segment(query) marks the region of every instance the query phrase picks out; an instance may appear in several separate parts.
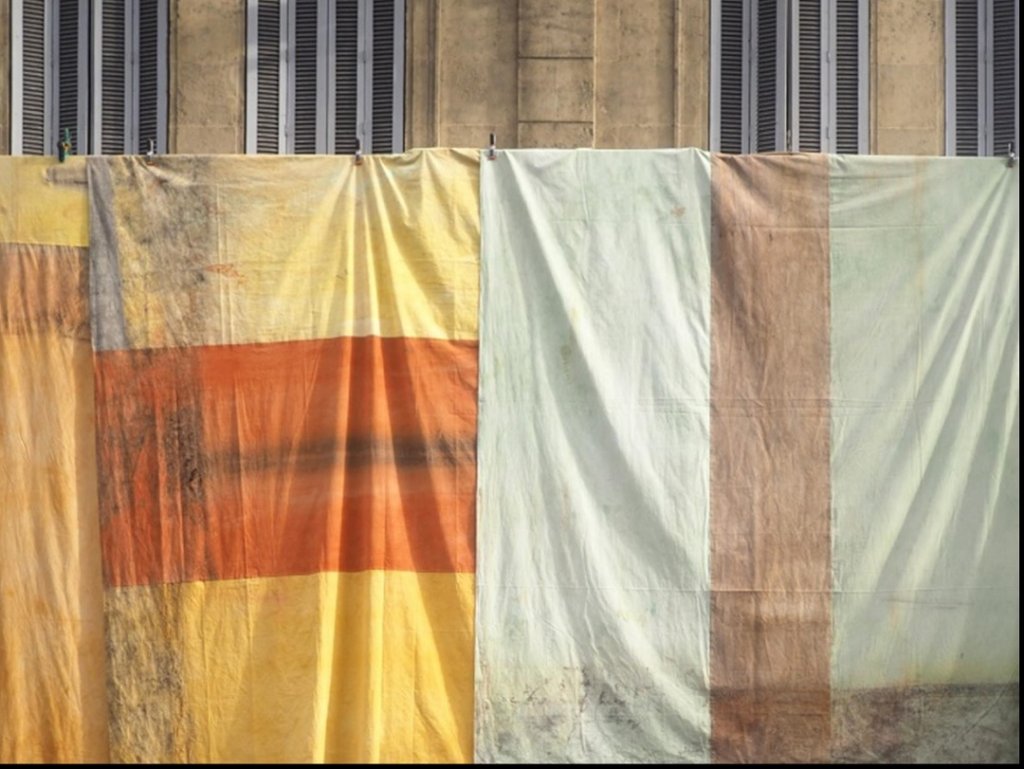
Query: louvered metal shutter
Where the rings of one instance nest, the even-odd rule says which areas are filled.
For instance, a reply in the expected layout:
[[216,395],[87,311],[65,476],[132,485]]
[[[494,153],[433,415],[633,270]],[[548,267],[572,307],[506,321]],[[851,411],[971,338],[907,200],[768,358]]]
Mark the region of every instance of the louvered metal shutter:
[[48,102],[47,43],[46,4],[44,0],[15,0],[12,9],[12,28],[14,35],[12,70],[13,91],[12,114],[14,125],[12,150],[15,154],[40,155],[53,151],[49,146],[52,132],[47,127]]
[[980,96],[983,91],[980,44],[980,10],[978,0],[955,0],[953,12],[954,66],[953,110],[954,130],[953,150],[956,155],[977,155],[981,149],[979,119],[981,105]]
[[746,2],[742,0],[720,0],[717,6],[718,17],[713,35],[717,44],[715,52],[717,75],[712,86],[714,90],[713,99],[717,113],[714,117],[716,124],[712,130],[716,135],[712,140],[713,149],[726,153],[740,153],[744,151],[745,99],[745,62],[746,58],[745,25]]
[[95,100],[94,105],[93,124],[95,133],[94,150],[101,154],[123,154],[126,150],[127,119],[129,103],[127,75],[126,46],[127,25],[125,0],[97,0],[98,7],[94,23],[98,28],[94,29],[94,39],[97,43],[94,52],[94,72],[98,74],[93,83]]
[[783,149],[782,115],[778,105],[784,78],[779,77],[782,51],[779,44],[780,34],[785,30],[779,0],[758,0],[754,22],[755,26],[756,52],[754,76],[754,92],[756,100],[753,151],[764,152]]
[[823,40],[823,0],[798,0],[793,22],[794,26],[792,65],[793,105],[791,109],[793,130],[793,149],[808,152],[817,152],[823,150],[822,135],[823,103],[828,94],[824,91],[823,64],[824,51]]
[[135,109],[138,116],[136,130],[132,132],[136,141],[135,151],[142,153],[147,151],[152,140],[154,149],[162,151],[163,140],[161,126],[163,88],[160,65],[162,61],[164,28],[162,21],[162,0],[138,0],[139,5],[135,21],[137,32],[135,36],[137,48],[137,69]]
[[370,0],[370,32],[371,37],[369,74],[371,79],[366,92],[370,103],[368,112],[370,147],[374,153],[387,153],[401,151],[401,135],[402,67],[401,54],[402,42],[395,39],[401,36],[402,28],[399,24],[399,12],[403,10],[401,0]]
[[862,0],[837,0],[834,9],[834,47],[833,51],[834,71],[834,104],[830,122],[834,139],[829,149],[839,153],[855,154],[863,150],[864,114],[866,107],[862,98],[863,82],[865,74],[862,59],[866,33],[866,7],[862,7]]
[[317,152],[318,116],[318,80],[321,76],[318,70],[318,0],[295,0],[292,45],[293,63],[291,89],[292,98],[293,152],[297,154],[313,154]]
[[352,154],[357,148],[357,135],[359,91],[359,0],[335,0],[333,111],[333,153]]
[[250,34],[250,45],[256,45],[255,87],[250,89],[249,98],[255,102],[254,121],[250,121],[250,131],[256,138],[250,148],[250,152],[275,154],[279,152],[281,145],[281,25],[282,8],[281,0],[257,0],[254,14],[250,3],[250,24],[254,22],[255,34]]
[[1018,15],[1019,3],[1014,0],[994,0],[991,17],[992,53],[991,57],[992,75],[991,133],[992,139],[991,154],[1005,156],[1011,143],[1017,148],[1019,111],[1018,78]]

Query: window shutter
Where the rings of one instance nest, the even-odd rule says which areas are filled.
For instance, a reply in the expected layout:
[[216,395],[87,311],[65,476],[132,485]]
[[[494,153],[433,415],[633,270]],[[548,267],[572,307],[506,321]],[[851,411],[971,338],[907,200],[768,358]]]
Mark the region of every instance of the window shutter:
[[340,154],[353,154],[357,148],[359,73],[359,0],[336,0],[334,39],[334,74],[333,95],[334,125],[333,152]]
[[866,150],[866,100],[865,96],[866,64],[867,8],[862,0],[837,0],[834,11],[835,41],[833,53],[835,80],[834,90],[835,98],[834,110],[831,122],[834,138],[830,149],[839,153],[854,154]]
[[249,86],[248,99],[250,104],[248,151],[273,154],[279,152],[281,131],[281,53],[282,9],[281,0],[255,0],[249,4],[249,42],[250,50],[255,46],[255,66],[250,53],[248,78]]
[[980,148],[979,126],[980,96],[982,91],[980,62],[979,29],[979,0],[955,0],[953,10],[954,74],[954,85],[952,90],[954,130],[953,150],[955,155],[978,155]]
[[167,0],[139,0],[137,19],[137,68],[137,151],[141,153],[148,151],[151,139],[157,152],[166,152],[166,78]]
[[94,58],[98,83],[93,83],[95,99],[93,121],[95,135],[93,148],[101,154],[123,154],[128,148],[125,141],[128,111],[126,57],[126,0],[99,0],[93,38],[97,40]]
[[822,135],[823,102],[826,98],[823,79],[823,0],[798,0],[794,25],[792,67],[793,107],[793,149],[806,152],[818,152],[823,150]]
[[719,17],[713,34],[716,45],[717,78],[712,85],[714,91],[713,98],[717,107],[716,124],[713,129],[712,148],[723,153],[741,153],[744,149],[744,64],[746,59],[744,39],[744,0],[720,0],[717,7]]
[[294,65],[292,87],[294,117],[293,152],[297,154],[313,154],[317,152],[318,97],[318,0],[295,0],[293,48]]
[[[57,131],[52,144],[63,140],[65,127],[69,130],[72,152],[76,154],[84,154],[87,149],[86,135],[87,131],[88,84],[87,62],[88,44],[88,0],[60,0],[57,5],[55,105],[57,120],[53,127]],[[46,155],[55,152],[55,148],[48,148]]]
[[1006,156],[1010,142],[1017,148],[1018,124],[1018,72],[1017,55],[1019,38],[1017,14],[1019,3],[1014,0],[994,0],[991,16],[992,22],[992,78],[992,154]]
[[755,61],[754,92],[756,96],[755,123],[753,129],[753,152],[764,152],[784,149],[784,131],[779,101],[783,86],[783,79],[780,75],[783,50],[780,44],[780,35],[785,29],[781,5],[777,0],[758,0],[755,21],[756,56]]
[[404,24],[399,23],[404,10],[402,0],[370,0],[371,25],[370,64],[369,68],[371,83],[367,90],[370,100],[369,119],[370,149],[376,153],[387,153],[401,151],[401,111],[403,73],[403,63],[401,59],[402,40],[396,41],[403,34]]
[[47,67],[46,0],[15,0],[12,9],[12,28],[14,35],[12,66],[13,97],[12,102],[13,133],[12,152],[16,154],[41,155],[55,151],[47,144],[50,137],[46,128],[48,108]]

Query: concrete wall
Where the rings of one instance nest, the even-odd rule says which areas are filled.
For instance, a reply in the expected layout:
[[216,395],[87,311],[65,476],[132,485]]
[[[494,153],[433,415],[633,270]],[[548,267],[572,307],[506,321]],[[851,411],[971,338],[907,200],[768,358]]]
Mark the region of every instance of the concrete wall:
[[176,153],[244,153],[245,126],[245,0],[170,0],[169,77],[169,151]]
[[0,155],[10,154],[11,124],[10,120],[11,84],[10,66],[11,56],[11,35],[10,24],[11,4],[10,0],[0,0]]
[[940,155],[944,153],[945,109],[944,0],[872,0],[871,7],[870,101],[872,105],[870,147],[872,153],[889,154]]

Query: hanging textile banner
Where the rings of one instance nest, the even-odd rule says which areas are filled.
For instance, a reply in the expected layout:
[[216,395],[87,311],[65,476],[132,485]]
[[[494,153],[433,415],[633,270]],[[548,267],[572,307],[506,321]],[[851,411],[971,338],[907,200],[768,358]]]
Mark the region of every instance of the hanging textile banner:
[[1017,173],[1000,160],[707,155],[701,152],[506,151],[482,166],[481,382],[476,700],[476,757],[482,761],[741,761],[1014,760],[1019,751],[1019,270]]
[[451,761],[471,758],[477,380],[478,166],[475,154],[435,151],[353,162],[350,158],[162,158],[152,167],[135,158],[95,158],[89,163],[100,512],[110,672],[111,749],[114,759],[137,761]]
[[710,343],[710,169],[706,152],[616,152],[510,151],[482,163],[481,412],[479,443],[480,484],[476,712],[476,754],[479,761],[708,761],[709,752],[709,391],[712,366]]
[[0,157],[0,763],[101,762],[108,761],[102,585],[97,507],[93,383],[88,310],[88,226],[85,164],[77,159],[60,166],[43,158]]

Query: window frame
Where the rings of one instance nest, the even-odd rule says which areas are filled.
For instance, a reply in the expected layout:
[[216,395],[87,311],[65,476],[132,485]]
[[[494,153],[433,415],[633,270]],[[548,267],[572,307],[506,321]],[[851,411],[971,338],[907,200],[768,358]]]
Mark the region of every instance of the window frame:
[[[103,46],[101,21],[104,0],[79,0],[77,16],[78,59],[77,76],[79,98],[77,104],[77,154],[101,154],[103,100],[102,93],[102,60]],[[59,3],[46,1],[44,5],[44,91],[43,140],[44,156],[56,155],[60,132],[60,49]],[[131,155],[144,150],[138,146],[140,129],[139,36],[138,20],[140,0],[125,0],[125,122],[123,133],[124,154]],[[11,155],[24,155],[23,132],[24,109],[23,104],[23,0],[12,0],[11,27]],[[168,51],[169,15],[168,0],[157,0],[157,131],[155,151],[167,152],[168,122],[168,91],[169,69]]]
[[[356,135],[365,152],[391,153],[404,151],[405,28],[406,0],[395,0],[394,47],[395,54],[392,69],[393,120],[390,145],[387,149],[371,147],[373,132],[372,98],[373,94],[373,20],[374,0],[358,0],[358,43]],[[332,0],[317,0],[318,19],[325,19],[327,23],[318,23],[316,137],[316,154],[335,154],[336,138],[336,3]],[[278,154],[295,154],[295,26],[296,0],[275,0],[279,3],[278,138]],[[259,25],[258,12],[259,0],[246,0],[246,98],[245,153],[257,155]]]
[[[957,76],[956,72],[957,54],[956,0],[945,0],[944,16],[945,34],[945,154],[949,156],[972,157],[1005,156],[1005,148],[996,148],[994,144],[995,122],[993,85],[994,81],[994,0],[978,0],[978,25],[977,34],[978,56],[978,74],[977,93],[979,105],[977,118],[978,142],[976,155],[957,155],[957,108],[956,104]],[[1014,59],[1014,79],[1017,86],[1014,108],[1015,115],[1014,144],[1015,151],[1019,153],[1019,135],[1020,131],[1019,102],[1020,0],[1015,0],[1014,5],[1015,54]]]
[[[741,152],[792,151],[799,148],[799,98],[800,94],[799,39],[800,9],[797,0],[778,0],[777,4],[776,111],[775,141],[773,150],[758,150],[758,21],[759,3],[754,0],[739,0],[743,3],[742,102]],[[821,91],[819,99],[820,150],[808,150],[836,153],[838,119],[837,56],[838,49],[836,8],[831,0],[819,0],[821,25],[820,62]],[[864,154],[869,151],[869,102],[870,2],[859,0],[858,5],[858,71],[857,94],[858,152]],[[721,7],[723,0],[711,0],[710,29],[710,147],[713,152],[721,152]]]

